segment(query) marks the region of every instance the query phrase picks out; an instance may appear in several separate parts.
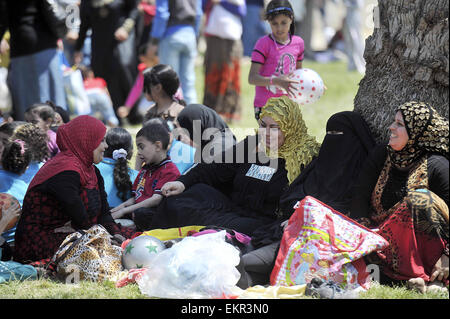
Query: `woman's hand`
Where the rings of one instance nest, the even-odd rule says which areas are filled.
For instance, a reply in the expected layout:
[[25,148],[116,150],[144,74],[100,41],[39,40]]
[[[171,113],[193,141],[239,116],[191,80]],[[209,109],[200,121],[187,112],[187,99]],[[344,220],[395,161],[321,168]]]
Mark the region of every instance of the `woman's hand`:
[[[111,210],[111,215],[113,218],[114,219],[118,219],[122,217],[128,213],[129,213],[129,209],[125,208],[127,207],[123,207],[119,209],[118,209],[113,212],[113,210]],[[119,207],[119,206],[115,208],[115,209]]]
[[120,106],[117,111],[118,114],[120,118],[125,118],[129,115],[130,109],[126,106]]
[[116,39],[117,40],[121,42],[127,40],[129,35],[125,28],[121,27],[120,27],[115,31],[114,35]]
[[113,219],[117,219],[122,217],[126,214],[129,213],[129,209],[127,209],[127,207],[133,205],[134,201],[127,200],[121,204],[111,209],[110,211],[113,218]]
[[71,226],[71,221],[69,221],[61,227],[55,229],[54,232],[57,233],[72,233],[77,231]]
[[68,31],[65,37],[66,39],[69,43],[74,45],[77,40],[79,37],[79,36],[78,32],[72,31]]
[[110,212],[113,213],[118,211],[125,207],[126,207],[125,204],[125,202],[123,202],[123,203],[111,209]]
[[0,42],[0,54],[2,55],[7,53],[10,49],[9,43],[4,39],[3,38]]
[[17,202],[13,204],[7,209],[2,212],[2,216],[0,222],[0,234],[4,232],[11,221],[19,217],[21,212],[21,209],[19,203],[18,204]]
[[172,181],[174,182],[169,182],[165,184],[164,185],[161,189],[162,195],[167,197],[180,194],[181,193],[185,190],[185,187],[183,183],[178,181]]
[[444,281],[448,278],[449,274],[449,257],[445,255],[442,255],[437,262],[433,268],[430,278],[430,282],[432,282],[436,280],[440,281]]

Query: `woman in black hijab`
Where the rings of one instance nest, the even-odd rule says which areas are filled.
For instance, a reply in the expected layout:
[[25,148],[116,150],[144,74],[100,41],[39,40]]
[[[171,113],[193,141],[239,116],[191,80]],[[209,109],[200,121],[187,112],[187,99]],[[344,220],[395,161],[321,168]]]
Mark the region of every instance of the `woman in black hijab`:
[[198,104],[190,104],[179,113],[177,119],[177,127],[183,129],[184,129],[184,134],[179,131],[174,132],[175,135],[184,136],[188,135],[190,142],[197,150],[195,156],[195,162],[211,163],[214,156],[221,153],[226,149],[235,145],[236,141],[235,136],[221,117],[212,109],[204,105]]
[[370,151],[375,147],[375,142],[370,133],[369,127],[360,115],[354,112],[348,111],[343,111],[335,114],[329,118],[326,127],[326,135],[321,146],[318,157],[312,161],[290,186],[289,190],[281,200],[282,209],[287,213],[288,219],[293,210],[293,205],[298,201],[309,195],[325,203],[341,213],[348,214],[352,198],[353,188],[354,183],[357,179],[361,168]]

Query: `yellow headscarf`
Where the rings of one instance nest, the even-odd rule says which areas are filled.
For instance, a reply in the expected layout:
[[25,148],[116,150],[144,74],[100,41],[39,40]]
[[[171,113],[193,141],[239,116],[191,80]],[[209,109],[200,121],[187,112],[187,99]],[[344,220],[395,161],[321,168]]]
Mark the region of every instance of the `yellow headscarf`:
[[[286,96],[270,98],[262,109],[260,116],[261,119],[266,116],[271,117],[279,126],[284,135],[285,139],[284,144],[278,149],[277,153],[278,157],[285,159],[286,163],[286,167],[289,184],[291,184],[300,173],[302,166],[305,167],[310,163],[312,159],[319,154],[320,144],[316,141],[315,137],[308,135],[307,128],[303,119],[300,106]],[[266,152],[268,156],[273,157],[273,155],[266,147]]]

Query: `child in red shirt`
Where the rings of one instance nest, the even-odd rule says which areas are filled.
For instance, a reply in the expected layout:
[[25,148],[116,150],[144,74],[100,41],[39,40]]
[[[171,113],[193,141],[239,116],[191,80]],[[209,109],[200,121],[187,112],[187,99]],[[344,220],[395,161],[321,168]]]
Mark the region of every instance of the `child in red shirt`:
[[114,110],[112,101],[108,91],[106,82],[103,78],[95,77],[94,73],[90,67],[80,66],[79,68],[82,73],[84,86],[92,111],[91,115],[100,119],[107,125],[111,127],[115,127],[119,125],[119,121],[116,115]]
[[120,218],[125,215],[131,213],[136,227],[140,231],[148,230],[153,213],[153,208],[159,205],[163,197],[161,190],[162,186],[167,182],[176,180],[180,175],[179,170],[167,154],[168,150],[170,136],[169,132],[165,126],[159,123],[152,123],[143,127],[136,135],[137,155],[145,164],[139,172],[133,184],[132,190],[135,196],[111,210],[112,215],[115,219]]

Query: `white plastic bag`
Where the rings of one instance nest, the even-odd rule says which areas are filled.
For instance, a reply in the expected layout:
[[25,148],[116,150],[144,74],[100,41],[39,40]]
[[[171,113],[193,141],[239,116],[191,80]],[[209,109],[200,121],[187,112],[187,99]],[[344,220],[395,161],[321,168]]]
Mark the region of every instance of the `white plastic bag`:
[[80,70],[73,70],[69,68],[64,70],[63,77],[67,100],[67,104],[69,108],[71,114],[78,115],[88,115],[92,112],[88,97],[84,87],[82,75]]
[[8,71],[6,68],[0,67],[0,109],[3,113],[7,113],[12,111],[12,99],[10,91],[7,85],[7,79]]
[[225,39],[233,40],[237,40],[241,38],[243,28],[240,17],[230,12],[219,4],[216,4],[212,9],[208,21],[208,23],[205,28],[205,32],[212,35]]
[[240,277],[239,271],[235,268],[240,262],[239,250],[232,245],[225,242],[225,231],[194,237],[187,237],[170,248],[162,251],[155,257],[144,275],[137,280],[141,293],[151,297],[183,299],[188,298],[222,298],[231,294],[239,288],[235,286]]

